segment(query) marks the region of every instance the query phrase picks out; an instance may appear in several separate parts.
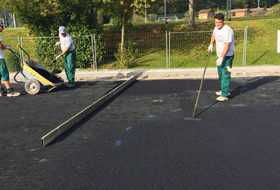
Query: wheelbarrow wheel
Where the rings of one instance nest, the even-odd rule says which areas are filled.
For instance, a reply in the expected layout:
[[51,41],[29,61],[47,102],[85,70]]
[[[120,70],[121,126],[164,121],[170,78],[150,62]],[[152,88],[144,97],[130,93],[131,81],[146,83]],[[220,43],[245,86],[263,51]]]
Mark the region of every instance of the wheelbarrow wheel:
[[40,90],[41,86],[38,80],[34,79],[29,79],[31,80],[27,80],[27,82],[25,84],[25,89],[28,94],[33,95],[37,94]]

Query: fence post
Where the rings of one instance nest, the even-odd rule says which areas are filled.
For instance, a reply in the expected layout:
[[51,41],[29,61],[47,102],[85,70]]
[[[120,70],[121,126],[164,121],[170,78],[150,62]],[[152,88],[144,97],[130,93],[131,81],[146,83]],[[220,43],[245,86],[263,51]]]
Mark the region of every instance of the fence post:
[[94,70],[95,68],[94,62],[95,63],[94,59],[95,55],[94,54],[93,41],[93,35],[91,34],[92,50],[93,56],[92,62],[92,66]]
[[97,66],[97,60],[96,47],[96,36],[94,32],[94,46],[95,58],[94,63],[95,61],[95,65],[96,71],[98,69]]
[[247,42],[247,31],[248,27],[247,25],[244,29],[244,41],[243,52],[243,56],[242,65],[246,65],[246,56]]
[[171,39],[170,38],[171,38],[170,33],[172,32],[169,31],[169,61],[168,59],[169,65],[169,69],[170,67],[170,50],[171,52],[170,48],[171,44],[170,43]]
[[166,68],[168,68],[168,41],[167,30],[166,33]]
[[[20,50],[22,57],[22,61],[24,61],[24,54],[22,50],[20,48]],[[23,49],[23,42],[22,41],[23,37],[22,36],[20,41],[22,42],[20,44]]]
[[[20,60],[21,63],[22,61],[22,59],[21,50],[18,46],[19,50]],[[19,35],[18,38],[18,45],[21,46],[20,39]]]

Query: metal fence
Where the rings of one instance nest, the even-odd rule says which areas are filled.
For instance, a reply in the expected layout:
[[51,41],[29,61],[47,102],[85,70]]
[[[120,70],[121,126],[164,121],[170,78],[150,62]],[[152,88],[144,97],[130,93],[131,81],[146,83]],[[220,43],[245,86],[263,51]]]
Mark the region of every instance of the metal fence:
[[[127,65],[128,68],[141,69],[177,68],[194,68],[203,65],[207,57],[207,48],[209,44],[212,33],[212,31],[182,32],[166,32],[164,33],[155,33],[151,32],[147,33],[133,33],[125,34],[125,43],[124,47],[126,56],[125,59],[132,59],[131,65]],[[121,34],[114,34],[92,35],[76,36],[72,36],[76,49],[77,55],[77,59],[76,63],[78,68],[90,68],[102,70],[105,69],[119,69],[126,68],[120,66],[119,62]],[[10,44],[13,50],[17,49],[17,44],[20,44],[24,48],[31,58],[48,68],[54,68],[55,64],[53,61],[56,55],[55,43],[60,39],[57,37],[19,37],[17,38],[8,38],[4,39],[4,44]],[[234,29],[235,41],[235,63],[239,63],[246,66],[247,27],[244,29]],[[21,51],[17,51],[23,59],[27,59],[26,55]],[[59,59],[59,66],[63,68],[64,66],[63,59]],[[214,60],[208,64],[214,66]]]
[[8,27],[22,27],[23,25],[19,23],[17,18],[15,18],[14,14],[13,14],[9,12],[4,8],[0,10],[0,18],[7,26]]
[[[21,46],[29,55],[31,59],[36,61],[48,68],[54,68],[54,62],[56,55],[56,49],[55,42],[59,41],[59,37],[21,37],[19,41]],[[95,35],[82,35],[80,36],[72,36],[78,56],[77,57],[77,67],[84,68],[90,67],[96,69],[97,69],[96,60]],[[26,54],[21,51],[18,51],[23,60],[28,58]],[[59,59],[59,67],[64,67],[63,59]],[[60,52],[61,52],[60,47],[58,47]]]
[[[127,49],[126,53],[134,57],[134,63],[132,67],[150,68],[151,67],[165,67],[165,56],[166,42],[165,44],[166,38],[165,33],[156,33],[150,32],[148,33],[131,33],[125,34],[125,39],[124,48]],[[117,57],[120,52],[121,34],[105,34],[101,36],[96,36],[101,38],[102,44],[100,44],[100,41],[97,41],[97,46],[102,48],[101,50],[97,48],[97,56],[98,68],[103,69],[110,69],[117,66],[118,62]]]
[[[167,51],[168,53],[167,64],[167,68],[193,68],[198,66],[196,65],[203,65],[207,57],[207,48],[210,42],[211,36],[213,32],[211,31],[198,31],[196,32],[168,32],[168,47]],[[246,55],[247,33],[247,27],[244,29],[233,29],[234,34],[235,42],[234,40],[235,48],[235,63],[239,63],[242,65],[246,65]],[[211,60],[209,65],[215,66],[215,60]],[[215,54],[215,49],[214,52]]]

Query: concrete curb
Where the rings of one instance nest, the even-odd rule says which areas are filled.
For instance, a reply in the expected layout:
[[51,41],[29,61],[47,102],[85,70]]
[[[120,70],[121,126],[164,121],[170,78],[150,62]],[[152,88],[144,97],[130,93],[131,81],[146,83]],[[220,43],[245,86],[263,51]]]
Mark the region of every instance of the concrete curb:
[[[142,70],[128,70],[106,71],[91,71],[93,70],[86,71],[82,71],[76,70],[76,81],[102,80],[114,80],[127,79],[134,75],[140,71],[142,71],[142,77],[149,79],[172,78],[201,78],[204,70],[204,68],[193,68],[191,69],[164,69]],[[276,76],[280,75],[280,66],[254,66],[250,67],[232,67],[232,77],[238,77],[259,76]],[[207,68],[205,78],[214,78],[218,77],[217,72],[217,68]],[[10,73],[10,81],[15,83],[14,78],[15,73]],[[63,72],[58,75],[66,81],[66,76],[64,72]],[[17,80],[24,80],[24,78],[20,73],[17,77]]]

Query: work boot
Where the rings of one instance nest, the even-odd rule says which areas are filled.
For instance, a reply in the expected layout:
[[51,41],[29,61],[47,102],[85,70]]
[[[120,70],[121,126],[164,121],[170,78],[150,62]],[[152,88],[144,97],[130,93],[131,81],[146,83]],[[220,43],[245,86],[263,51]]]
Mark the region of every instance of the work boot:
[[220,101],[225,101],[229,99],[226,97],[220,96],[215,100]]
[[[217,96],[221,96],[222,92],[221,91],[217,91],[216,94]],[[230,93],[227,94],[230,95]]]
[[15,97],[20,95],[20,93],[18,92],[16,92],[12,89],[14,88],[11,88],[7,89],[7,97]]
[[2,86],[0,89],[0,98],[2,95],[3,97],[6,92],[4,88]]
[[65,85],[67,86],[65,87],[71,88],[75,86],[75,83],[70,83]]

